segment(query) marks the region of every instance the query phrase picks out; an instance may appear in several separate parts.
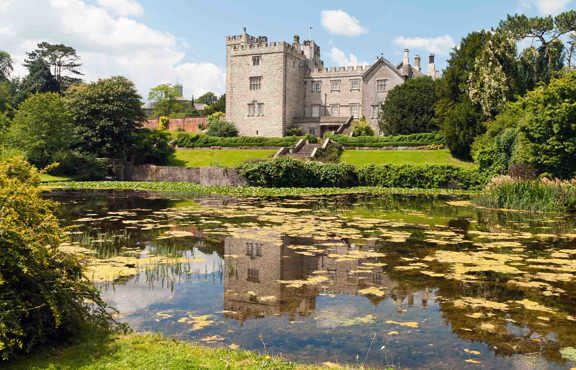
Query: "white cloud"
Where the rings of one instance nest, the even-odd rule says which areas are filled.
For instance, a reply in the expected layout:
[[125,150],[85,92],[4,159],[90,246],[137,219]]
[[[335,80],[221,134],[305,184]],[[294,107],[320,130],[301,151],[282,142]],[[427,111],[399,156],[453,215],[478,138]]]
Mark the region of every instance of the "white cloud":
[[323,10],[321,13],[321,22],[324,28],[332,34],[348,36],[357,36],[366,33],[367,31],[360,23],[358,19],[341,10]]
[[331,60],[339,66],[353,66],[364,65],[369,64],[366,62],[358,62],[357,56],[351,53],[348,55],[342,50],[335,47],[331,47],[330,56]]
[[530,9],[535,8],[540,15],[554,15],[560,13],[566,9],[567,5],[571,3],[574,0],[519,0],[520,7],[526,9]]
[[394,39],[395,44],[399,45],[405,48],[412,49],[422,49],[434,54],[443,55],[448,55],[455,46],[456,45],[452,37],[448,35],[436,37],[407,37],[401,36]]
[[143,7],[138,1],[134,0],[97,0],[97,3],[104,8],[117,15],[122,16],[139,16],[143,15],[144,11]]
[[172,34],[152,28],[141,22],[121,16],[102,6],[90,4],[85,0],[22,0],[14,1],[0,0],[0,24],[2,28],[0,35],[1,48],[12,54],[15,64],[15,74],[25,73],[21,65],[25,57],[25,52],[33,49],[38,42],[45,41],[69,45],[77,49],[83,63],[82,70],[85,74],[84,78],[89,81],[116,75],[123,75],[135,82],[138,89],[145,99],[150,87],[162,83],[183,83],[186,96],[198,96],[209,90],[219,93],[224,92],[224,71],[218,66],[212,63],[204,62],[193,63],[186,61],[185,46]]

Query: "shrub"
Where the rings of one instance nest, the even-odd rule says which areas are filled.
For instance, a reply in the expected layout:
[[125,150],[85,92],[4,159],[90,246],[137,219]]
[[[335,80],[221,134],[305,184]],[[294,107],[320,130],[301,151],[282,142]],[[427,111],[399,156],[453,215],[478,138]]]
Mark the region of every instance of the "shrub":
[[287,147],[292,146],[297,143],[300,137],[278,137],[274,138],[264,137],[219,137],[194,134],[180,133],[177,137],[175,143],[178,147],[188,148],[217,146],[226,147],[260,147],[264,146],[275,147]]
[[53,204],[40,196],[39,175],[33,167],[20,158],[0,163],[0,359],[5,360],[9,359],[19,352],[29,352],[39,345],[75,336],[88,327],[107,329],[111,328],[112,318],[97,290],[83,275],[81,266],[75,258],[58,250],[58,245],[63,239],[63,235],[58,225],[58,221],[52,212]]
[[167,130],[169,125],[170,119],[169,117],[165,116],[161,116],[159,119],[159,129],[162,130]]
[[364,136],[352,137],[341,135],[335,135],[330,138],[346,147],[377,147],[400,146],[418,146],[441,145],[445,143],[444,137],[438,133],[419,133],[419,134],[388,136]]
[[454,156],[461,159],[467,160],[471,159],[471,147],[476,137],[484,133],[484,127],[481,122],[483,118],[477,107],[467,100],[466,102],[456,104],[455,106],[448,110],[444,117],[444,121],[441,124],[441,129],[446,139],[446,145]]
[[293,127],[288,129],[286,135],[289,136],[303,136],[304,134],[301,128],[295,127]]
[[309,142],[308,143],[314,144],[318,143],[318,137],[317,137],[314,135],[310,134],[306,134],[304,137],[305,140]]
[[210,123],[206,132],[206,134],[210,136],[221,137],[233,137],[238,136],[238,131],[232,123],[224,121],[215,121],[217,122]]
[[363,117],[358,120],[354,121],[353,126],[353,130],[352,135],[353,137],[368,136],[374,136],[375,134],[374,129],[368,124],[367,120]]
[[165,132],[153,131],[144,129],[136,133],[136,141],[133,154],[134,164],[149,164],[166,165],[175,151],[173,147],[170,144],[170,134]]
[[458,167],[434,165],[426,166],[396,165],[384,165],[380,166],[370,165],[369,166],[358,169],[358,176],[360,184],[366,186],[396,187],[417,188],[429,189],[436,188],[463,189],[474,189],[479,188],[484,185],[486,181],[484,176],[477,171],[464,169]]
[[54,161],[59,164],[54,170],[50,171],[52,174],[59,175],[72,176],[76,179],[81,180],[102,180],[108,175],[108,169],[105,161],[97,158],[94,155],[77,151],[60,151],[53,156]]

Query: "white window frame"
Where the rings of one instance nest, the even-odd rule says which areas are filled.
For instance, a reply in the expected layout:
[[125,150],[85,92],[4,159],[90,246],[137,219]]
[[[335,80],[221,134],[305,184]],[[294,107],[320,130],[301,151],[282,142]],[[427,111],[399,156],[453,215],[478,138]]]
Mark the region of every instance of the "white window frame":
[[247,116],[250,117],[254,117],[256,113],[256,102],[254,101],[250,103],[248,103],[248,112]]
[[355,118],[359,118],[361,109],[361,105],[358,103],[352,103],[348,106],[350,106],[350,115]]
[[372,105],[371,108],[371,118],[374,118],[372,119],[378,118],[380,109],[380,104],[376,105]]
[[262,77],[263,76],[253,76],[249,77],[249,87],[251,91],[259,90],[261,89]]
[[340,115],[340,104],[330,104],[330,115],[334,117],[339,117]]
[[321,91],[321,81],[311,81],[311,92],[314,93],[320,93]]
[[341,81],[340,79],[336,79],[334,80],[330,80],[330,88],[331,92],[339,92],[341,88]]
[[256,104],[256,115],[260,117],[264,116],[264,103],[259,102],[257,103]]
[[[353,91],[359,91],[360,89],[361,83],[361,79],[351,79],[350,82],[350,90]],[[354,86],[356,82],[357,86]]]
[[252,56],[252,66],[259,66],[261,64],[261,60],[262,60],[261,56],[257,55],[258,56]]
[[388,80],[386,79],[378,79],[380,80],[376,80],[376,92],[379,93],[385,93],[387,89],[387,84]]
[[315,117],[316,118],[321,116],[321,105],[319,104],[312,104],[311,109],[311,117]]

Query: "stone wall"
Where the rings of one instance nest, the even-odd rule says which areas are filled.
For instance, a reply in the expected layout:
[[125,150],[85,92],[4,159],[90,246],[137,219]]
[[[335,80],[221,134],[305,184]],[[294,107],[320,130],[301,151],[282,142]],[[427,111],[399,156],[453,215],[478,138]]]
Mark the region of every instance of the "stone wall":
[[[186,118],[170,119],[167,128],[170,131],[182,131],[190,133],[196,133],[200,131],[200,126],[207,127],[207,117],[188,117]],[[152,130],[159,129],[160,126],[159,119],[154,119],[152,120],[147,120],[143,125],[144,128],[147,128]]]
[[173,182],[186,182],[208,186],[246,186],[247,184],[244,178],[240,175],[236,169],[215,167],[186,168],[165,166],[145,165],[139,165],[126,170],[127,180],[136,181],[149,181],[154,182],[158,181]]

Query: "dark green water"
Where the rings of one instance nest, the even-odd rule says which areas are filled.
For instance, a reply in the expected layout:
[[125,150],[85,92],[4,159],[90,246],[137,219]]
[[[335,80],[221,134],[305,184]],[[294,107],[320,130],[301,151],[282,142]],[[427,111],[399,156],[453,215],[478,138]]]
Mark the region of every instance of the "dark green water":
[[59,213],[64,224],[74,226],[69,233],[74,245],[91,249],[103,263],[123,256],[144,261],[151,256],[159,258],[144,264],[127,263],[128,276],[98,284],[106,300],[119,310],[121,319],[139,331],[157,331],[170,336],[212,346],[230,346],[284,356],[295,361],[317,363],[328,361],[375,367],[450,369],[569,369],[576,366],[576,221],[574,217],[484,210],[457,203],[452,198],[387,196],[376,199],[346,197],[267,200],[208,197],[195,198],[131,192],[60,192],[49,195],[62,203]]

